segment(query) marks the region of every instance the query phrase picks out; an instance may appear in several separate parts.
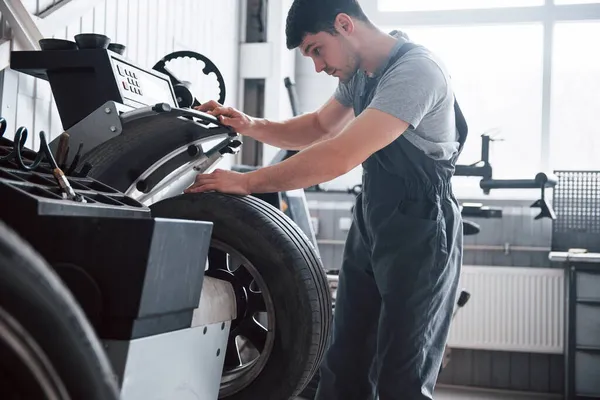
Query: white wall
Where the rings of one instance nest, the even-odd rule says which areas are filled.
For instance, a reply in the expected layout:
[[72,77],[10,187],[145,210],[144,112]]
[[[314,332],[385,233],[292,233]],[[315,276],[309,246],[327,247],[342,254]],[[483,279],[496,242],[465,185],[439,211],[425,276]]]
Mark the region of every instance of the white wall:
[[[316,73],[314,64],[310,58],[302,56],[298,50],[296,53],[296,82],[299,101],[299,107],[302,112],[308,112],[316,110],[332,96],[338,84],[338,79],[330,76],[324,73]],[[322,185],[323,188],[344,190],[361,182],[362,167],[358,167],[346,174]]]
[[[267,38],[265,43],[254,43],[246,45],[249,51],[241,52],[246,56],[241,61],[241,78],[252,78],[265,79],[265,91],[264,118],[280,121],[292,117],[292,111],[283,79],[287,77],[295,78],[295,53],[287,49],[285,33],[286,19],[292,0],[268,1],[266,30],[267,28]],[[263,164],[267,166],[279,149],[269,145],[263,145]]]
[[[163,56],[173,51],[187,49],[199,52],[213,61],[224,76],[227,93],[227,103],[237,106],[239,38],[239,0],[176,0],[102,0],[85,15],[73,21],[66,21],[69,25],[55,33],[55,37],[73,40],[74,35],[83,32],[91,32],[105,34],[115,42],[127,45],[125,56],[142,67],[150,68]],[[8,120],[9,126],[6,137],[11,137],[17,126],[26,126],[30,132],[29,147],[38,149],[37,131],[43,130],[52,138],[62,133],[62,127],[48,83],[7,69],[5,73],[1,115]],[[36,14],[51,4],[53,0],[25,0],[25,4],[30,12]],[[230,163],[229,157],[224,163]]]
[[296,82],[301,112],[312,111],[320,107],[332,95],[336,88],[338,80],[324,73],[316,73],[314,64],[310,58],[304,56],[298,51],[296,51]]

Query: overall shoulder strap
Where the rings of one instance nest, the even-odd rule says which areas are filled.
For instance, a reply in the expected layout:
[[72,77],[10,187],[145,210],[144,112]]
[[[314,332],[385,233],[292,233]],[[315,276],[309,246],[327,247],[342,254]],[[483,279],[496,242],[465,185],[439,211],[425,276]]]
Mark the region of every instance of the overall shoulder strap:
[[[459,151],[462,151],[465,142],[468,135],[468,125],[460,107],[455,96],[454,101],[454,106],[456,125],[459,135],[459,139],[460,147]],[[403,44],[397,52],[392,58],[390,62],[390,65],[397,61],[402,57],[409,51],[413,49],[421,46],[412,42],[408,42]]]
[[390,64],[391,64],[396,61],[402,57],[409,51],[415,48],[421,47],[423,47],[419,45],[411,42],[407,42],[403,44],[392,58]]

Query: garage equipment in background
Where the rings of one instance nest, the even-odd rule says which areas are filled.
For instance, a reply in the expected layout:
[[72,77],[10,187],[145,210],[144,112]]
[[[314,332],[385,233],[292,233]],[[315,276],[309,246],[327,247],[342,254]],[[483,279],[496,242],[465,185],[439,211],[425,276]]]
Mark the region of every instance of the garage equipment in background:
[[555,207],[557,216],[552,225],[552,250],[549,255],[549,260],[554,264],[565,269],[565,320],[564,349],[565,389],[564,396],[565,400],[580,399],[600,399],[600,383],[598,372],[600,368],[600,171],[559,170],[555,172],[560,179],[554,191],[553,203]]
[[493,169],[489,160],[489,155],[490,145],[492,141],[497,140],[493,134],[485,133],[480,136],[482,141],[481,148],[481,160],[475,163],[468,165],[456,165],[455,176],[474,177],[481,177],[479,184],[480,187],[486,195],[493,189],[541,189],[541,197],[530,206],[533,208],[539,208],[540,212],[534,219],[546,218],[555,219],[556,216],[552,207],[546,200],[545,195],[545,189],[554,187],[557,183],[557,176],[540,172],[532,179],[493,179]]
[[[479,184],[480,187],[486,195],[490,193],[492,189],[496,190],[501,189],[541,189],[541,197],[530,206],[533,208],[539,208],[540,212],[534,219],[546,218],[555,219],[556,216],[551,204],[546,199],[545,190],[556,186],[558,179],[554,174],[539,173],[532,179],[494,179],[492,176],[492,167],[489,161],[489,153],[490,143],[494,140],[490,134],[481,134],[482,144],[481,149],[482,159],[475,163],[468,165],[456,164],[455,176],[472,177],[481,177]],[[486,216],[495,217],[500,210],[479,206],[479,210],[475,210],[468,204],[464,204],[463,207],[469,207],[467,213],[463,212],[463,216]],[[306,191],[347,193],[356,195],[362,191],[362,185],[358,184],[351,188],[342,191],[338,190],[324,189],[318,185],[307,189]]]
[[[277,400],[294,396],[303,388],[321,362],[330,327],[331,304],[326,277],[314,246],[297,225],[281,211],[252,196],[241,197],[214,193],[181,195],[198,173],[212,171],[224,156],[236,153],[242,144],[239,135],[210,115],[187,107],[194,104],[226,95],[220,73],[203,55],[176,53],[165,57],[152,69],[144,69],[117,53],[107,49],[104,41],[99,48],[54,50],[11,52],[11,69],[49,81],[66,134],[51,140],[50,149],[56,155],[62,142],[61,161],[67,166],[67,177],[78,193],[95,201],[80,208],[62,206],[65,210],[92,213],[101,208],[113,214],[125,212],[124,228],[104,222],[110,220],[102,217],[93,223],[114,232],[118,244],[133,247],[127,250],[136,254],[145,249],[152,254],[161,241],[173,243],[173,256],[140,258],[134,267],[110,255],[109,242],[95,243],[79,218],[57,217],[61,231],[62,238],[79,235],[72,240],[84,249],[83,237],[96,244],[94,260],[84,259],[81,249],[73,251],[79,259],[70,261],[80,270],[105,260],[115,264],[107,269],[120,273],[113,277],[123,286],[131,279],[138,289],[143,281],[143,261],[156,262],[162,277],[169,274],[169,264],[182,257],[189,261],[202,256],[204,235],[187,233],[199,221],[212,224],[205,262],[197,260],[204,274],[204,282],[188,275],[187,289],[173,295],[176,299],[187,293],[211,294],[207,302],[224,307],[231,299],[237,311],[223,345],[211,357],[223,357],[223,368],[212,363],[204,363],[205,356],[191,345],[173,339],[176,335],[164,335],[163,353],[159,358],[159,349],[144,350],[144,362],[125,370],[125,374],[170,367],[163,381],[156,372],[151,380],[121,381],[121,391],[131,390],[144,395],[123,398],[161,399],[161,390],[181,388],[176,382],[180,366],[185,374],[216,376],[219,398]],[[41,182],[28,195],[41,204],[68,201],[52,197],[55,193],[46,176],[32,174]],[[185,308],[180,303],[179,312],[162,322],[180,323],[179,333],[194,331],[185,321]],[[109,343],[110,357],[117,374],[123,374],[118,355],[124,345]],[[164,294],[153,299],[166,299],[175,287],[162,288],[149,277],[143,291],[162,290]],[[164,225],[179,226],[176,233],[164,235],[152,230]],[[86,293],[75,284],[71,289],[78,300],[86,301]],[[196,364],[170,362],[168,347],[174,349],[173,355]],[[169,303],[141,299],[144,306],[167,307]],[[53,237],[49,224],[43,237],[31,236],[40,243]],[[130,231],[127,225],[141,225],[139,232]],[[217,286],[231,287],[230,292],[218,290]],[[206,290],[206,282],[212,282],[213,291]],[[185,395],[171,393],[170,400]],[[76,246],[68,241],[58,247]],[[189,244],[188,237],[195,237],[197,242]],[[122,275],[131,270],[139,272],[132,275]],[[44,207],[31,209],[42,214]],[[100,292],[105,303],[108,295]],[[77,225],[75,232],[66,228]],[[199,61],[209,66],[201,69]],[[204,313],[202,306],[194,312]]]

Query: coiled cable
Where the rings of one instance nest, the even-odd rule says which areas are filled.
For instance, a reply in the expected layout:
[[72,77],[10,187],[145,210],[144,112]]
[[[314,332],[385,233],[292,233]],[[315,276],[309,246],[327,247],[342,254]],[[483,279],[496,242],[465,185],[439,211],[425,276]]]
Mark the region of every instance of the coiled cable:
[[[14,161],[18,167],[26,171],[35,171],[45,159],[50,166],[52,173],[61,189],[68,199],[85,203],[85,199],[74,191],[64,173],[59,167],[48,145],[44,131],[39,131],[40,145],[40,151],[36,153],[34,161],[30,163],[26,163],[23,154],[25,150],[25,146],[28,136],[28,131],[26,127],[22,126],[16,130],[13,141],[14,145],[11,151],[6,155],[0,157],[0,161]],[[0,138],[3,138],[7,128],[7,122],[5,118],[0,117]]]

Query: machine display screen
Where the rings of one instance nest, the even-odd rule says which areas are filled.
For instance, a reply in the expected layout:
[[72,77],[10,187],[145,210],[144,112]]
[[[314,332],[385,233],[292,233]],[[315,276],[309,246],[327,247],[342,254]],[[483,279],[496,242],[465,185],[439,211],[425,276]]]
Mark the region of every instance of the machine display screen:
[[166,103],[174,107],[177,106],[171,90],[170,82],[167,80],[147,72],[133,65],[126,63],[112,57],[112,61],[115,71],[115,75],[123,99],[133,101],[138,105],[140,104],[150,106],[159,103]]

